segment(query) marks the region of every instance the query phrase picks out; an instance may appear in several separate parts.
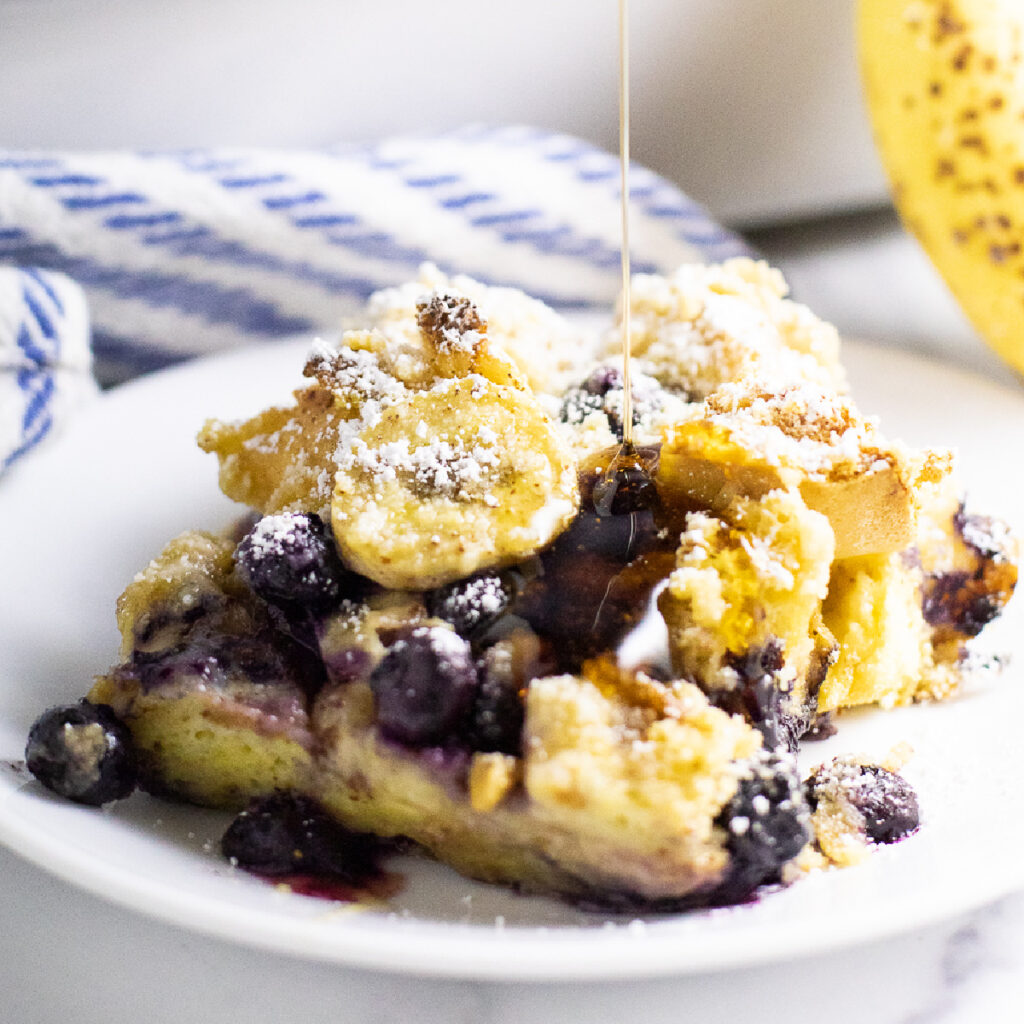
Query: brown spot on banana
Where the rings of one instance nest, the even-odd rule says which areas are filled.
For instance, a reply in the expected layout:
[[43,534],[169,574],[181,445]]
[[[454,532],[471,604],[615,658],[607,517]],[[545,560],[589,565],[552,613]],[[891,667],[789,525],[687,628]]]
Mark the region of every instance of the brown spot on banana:
[[1024,114],[1024,4],[1017,0],[858,0],[860,58],[867,99],[879,150],[890,177],[895,203],[908,229],[916,234],[980,333],[998,351],[1024,373],[1024,321],[1019,314],[1024,295],[1024,134],[1020,127]]

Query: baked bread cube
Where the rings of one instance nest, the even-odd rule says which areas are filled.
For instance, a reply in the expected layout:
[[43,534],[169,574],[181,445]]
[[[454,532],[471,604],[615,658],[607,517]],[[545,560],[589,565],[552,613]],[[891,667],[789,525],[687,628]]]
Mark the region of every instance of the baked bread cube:
[[743,715],[761,730],[768,745],[796,749],[797,740],[810,727],[816,714],[818,690],[835,657],[835,642],[822,622],[820,611],[828,586],[835,540],[827,518],[807,508],[797,491],[774,490],[759,500],[735,498],[720,517],[707,512],[688,513],[680,540],[676,566],[659,597],[659,606],[667,625],[673,670],[682,677],[693,679],[721,706]]
[[932,450],[916,453],[885,441],[873,420],[863,417],[847,397],[807,382],[774,388],[754,378],[737,383],[725,385],[709,396],[697,414],[665,431],[658,481],[668,503],[722,511],[737,495],[757,499],[778,488],[796,488],[808,507],[825,515],[833,528],[836,558],[899,551],[913,543],[921,490],[942,480],[950,471],[952,459],[948,451]]

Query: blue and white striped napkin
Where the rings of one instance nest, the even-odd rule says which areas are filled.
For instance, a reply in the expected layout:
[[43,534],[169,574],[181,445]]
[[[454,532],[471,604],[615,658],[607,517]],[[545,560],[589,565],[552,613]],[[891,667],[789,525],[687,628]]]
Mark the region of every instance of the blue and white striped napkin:
[[[608,308],[619,291],[619,160],[577,139],[527,128],[469,128],[442,136],[393,138],[376,144],[307,151],[224,149],[165,152],[46,153],[0,151],[0,316],[0,468],[46,435],[76,399],[89,392],[89,327],[75,281],[87,296],[95,374],[106,385],[204,353],[299,333],[334,330],[376,290],[412,278],[427,259],[448,273],[465,273],[487,283],[517,286],[563,310]],[[631,240],[636,272],[664,271],[689,260],[715,261],[747,252],[745,246],[672,185],[639,166],[631,171]]]
[[0,267],[0,472],[49,434],[54,425],[85,400],[98,391],[90,373],[89,324],[84,293],[77,284],[61,274],[36,268]]

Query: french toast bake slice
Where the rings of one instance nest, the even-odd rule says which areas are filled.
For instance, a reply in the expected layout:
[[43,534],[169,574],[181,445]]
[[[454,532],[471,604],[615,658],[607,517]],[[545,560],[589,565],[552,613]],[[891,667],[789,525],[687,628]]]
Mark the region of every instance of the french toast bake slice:
[[[133,734],[145,787],[211,806],[240,807],[253,798],[306,800],[351,830],[407,839],[468,875],[611,907],[665,909],[733,902],[780,878],[809,846],[838,861],[843,828],[881,842],[913,830],[904,790],[884,767],[859,764],[804,788],[789,752],[830,713],[861,703],[891,704],[950,695],[956,688],[965,643],[1008,601],[1016,580],[1016,549],[998,523],[965,514],[943,451],[912,452],[886,441],[847,396],[834,331],[785,296],[781,277],[758,263],[737,261],[639,281],[633,315],[639,349],[633,448],[622,450],[623,379],[554,313],[522,295],[425,270],[424,280],[375,296],[365,325],[313,350],[293,401],[239,423],[207,422],[198,443],[218,457],[222,490],[249,509],[247,521],[230,537],[191,532],[175,540],[130,584],[118,605],[123,659],[95,683],[89,700],[111,707]],[[824,846],[814,838],[813,821],[829,832]],[[885,830],[881,806],[900,819]]]
[[[743,898],[756,884],[772,879],[808,840],[807,811],[792,763],[765,758],[759,734],[739,718],[712,706],[693,684],[665,682],[600,661],[585,664],[580,675],[560,674],[528,679],[525,695],[505,692],[517,669],[492,656],[478,672],[472,646],[448,621],[429,614],[427,595],[378,590],[319,613],[290,606],[274,644],[263,640],[275,604],[263,602],[232,562],[233,542],[188,533],[174,541],[128,589],[118,611],[128,657],[94,685],[90,700],[109,705],[133,732],[146,787],[208,806],[235,807],[282,790],[311,797],[349,827],[383,836],[403,836],[471,876],[560,893],[598,904],[685,906]],[[737,838],[727,823],[764,789],[760,830]],[[303,643],[316,645],[324,675],[318,680]],[[511,727],[501,702],[520,702],[518,719]],[[273,516],[281,538],[297,520]]]

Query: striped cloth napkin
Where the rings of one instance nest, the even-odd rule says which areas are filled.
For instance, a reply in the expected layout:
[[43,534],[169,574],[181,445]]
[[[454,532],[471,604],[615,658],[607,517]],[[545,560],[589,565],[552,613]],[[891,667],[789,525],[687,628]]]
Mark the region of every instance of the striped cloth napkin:
[[[466,129],[441,136],[392,138],[372,145],[301,151],[210,149],[167,152],[44,153],[0,151],[0,471],[32,447],[94,390],[93,376],[104,386],[205,353],[301,333],[330,332],[359,310],[372,291],[413,278],[424,260],[489,283],[516,286],[564,311],[609,308],[620,288],[618,158],[574,138],[520,127]],[[639,166],[631,170],[631,252],[635,272],[661,272],[687,261],[716,261],[749,251],[671,184]]]

